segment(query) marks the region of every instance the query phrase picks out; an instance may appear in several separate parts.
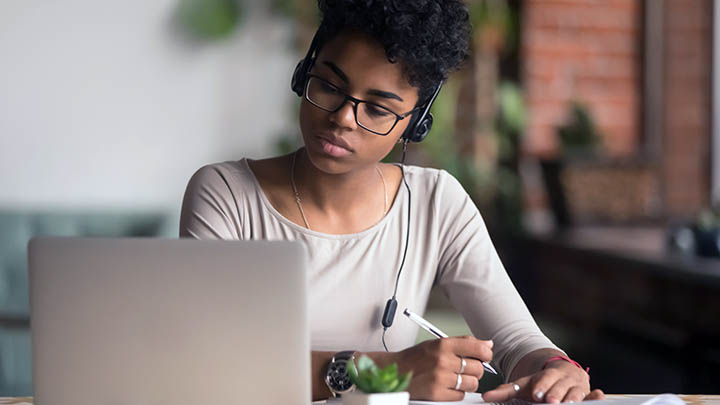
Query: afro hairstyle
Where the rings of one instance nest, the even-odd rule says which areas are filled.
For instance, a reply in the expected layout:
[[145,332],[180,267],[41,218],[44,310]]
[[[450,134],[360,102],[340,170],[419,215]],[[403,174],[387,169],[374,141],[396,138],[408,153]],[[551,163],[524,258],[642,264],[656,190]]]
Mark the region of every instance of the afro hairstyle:
[[341,33],[347,31],[357,31],[365,33],[382,44],[389,62],[399,63],[409,83],[419,90],[418,106],[429,100],[438,84],[446,79],[451,72],[459,69],[468,57],[471,28],[467,5],[461,0],[317,0],[322,19],[318,33],[318,49]]

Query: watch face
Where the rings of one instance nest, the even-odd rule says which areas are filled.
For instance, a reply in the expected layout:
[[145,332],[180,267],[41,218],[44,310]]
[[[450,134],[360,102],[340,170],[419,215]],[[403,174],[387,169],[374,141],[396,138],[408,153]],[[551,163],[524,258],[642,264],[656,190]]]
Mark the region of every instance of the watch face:
[[331,364],[330,364],[328,372],[328,383],[335,391],[342,392],[346,391],[351,388],[353,384],[350,380],[348,375],[347,364],[347,360],[337,360]]

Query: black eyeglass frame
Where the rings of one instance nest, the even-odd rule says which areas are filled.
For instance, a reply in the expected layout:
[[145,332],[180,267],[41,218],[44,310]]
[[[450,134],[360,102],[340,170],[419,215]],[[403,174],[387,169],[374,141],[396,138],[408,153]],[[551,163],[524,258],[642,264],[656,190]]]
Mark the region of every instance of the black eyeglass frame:
[[[340,110],[347,102],[349,100],[353,102],[353,110],[356,124],[362,128],[377,135],[386,136],[393,130],[399,121],[406,118],[415,112],[422,109],[424,107],[417,107],[404,114],[398,114],[388,108],[373,102],[355,98],[328,81],[314,74],[308,74],[305,85],[304,98],[314,106],[328,112],[334,113]],[[358,120],[358,107],[359,103],[364,103],[372,105],[395,115],[395,121],[389,130],[384,133],[372,130],[361,124]],[[344,99],[335,110],[331,110],[321,106],[311,100],[308,95],[309,84],[312,77],[335,89],[340,94],[344,96]]]

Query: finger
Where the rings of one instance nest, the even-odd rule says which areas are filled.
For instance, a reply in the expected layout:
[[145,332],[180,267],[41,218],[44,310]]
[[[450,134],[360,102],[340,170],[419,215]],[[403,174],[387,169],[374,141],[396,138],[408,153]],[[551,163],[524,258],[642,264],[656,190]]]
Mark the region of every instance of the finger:
[[413,378],[408,388],[412,400],[433,401],[459,401],[463,400],[465,394],[463,392],[454,390],[454,382],[451,388],[446,376],[453,373],[441,372],[436,371],[431,376],[425,375],[418,376],[421,378]]
[[492,345],[491,341],[482,341],[470,336],[465,337],[448,339],[441,339],[441,341],[447,341],[446,345],[450,346],[448,349],[459,356],[476,359],[483,361],[490,362],[492,359]]
[[545,395],[545,401],[549,403],[557,403],[561,402],[571,388],[575,385],[574,381],[568,378],[561,378],[554,383]]
[[[463,374],[460,385],[460,391],[465,392],[476,392],[480,384],[480,380],[473,375]],[[455,388],[455,386],[452,387]]]
[[554,369],[547,369],[542,372],[532,376],[530,396],[533,401],[542,402],[540,401],[550,402],[546,400],[546,394],[561,377],[561,373]]
[[[448,388],[458,391],[465,392],[474,392],[478,389],[479,381],[475,376],[465,374],[461,375],[454,373],[443,373],[443,379],[442,386]],[[458,382],[460,383],[458,388]]]
[[457,364],[455,364],[450,371],[452,371],[459,374],[462,367],[462,359],[465,359],[465,369],[461,372],[464,374],[472,375],[480,379],[484,373],[484,368],[481,361],[476,359],[467,358],[462,358],[458,356],[454,356],[455,358],[451,361]]
[[454,338],[461,339],[472,340],[480,342],[487,345],[492,349],[494,342],[491,340],[485,340],[479,339],[471,335],[465,335],[461,336],[458,336]]
[[579,402],[584,400],[586,396],[586,391],[582,388],[578,386],[575,386],[570,388],[565,396],[562,400],[562,402]]
[[595,389],[583,399],[586,400],[600,400],[605,399],[605,395],[603,391],[599,389]]
[[[484,402],[503,402],[517,397],[522,398],[529,398],[529,389],[530,377],[524,377],[507,384],[503,384],[492,390],[486,392],[482,394]],[[517,386],[517,391],[514,387]]]
[[[500,385],[494,389],[486,392],[482,394],[483,401],[489,403],[505,402],[517,397],[522,389],[519,384],[515,383],[509,383]],[[514,388],[518,388],[517,390]]]

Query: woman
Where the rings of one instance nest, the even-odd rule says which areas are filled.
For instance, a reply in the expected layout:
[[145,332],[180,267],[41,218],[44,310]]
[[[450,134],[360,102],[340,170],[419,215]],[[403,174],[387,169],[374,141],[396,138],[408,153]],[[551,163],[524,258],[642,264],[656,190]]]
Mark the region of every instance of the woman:
[[[267,159],[226,162],[202,167],[190,180],[183,203],[180,236],[202,239],[286,239],[304,241],[309,251],[313,397],[318,400],[349,390],[344,364],[363,353],[380,365],[397,363],[401,370],[415,372],[409,390],[412,398],[441,401],[462,399],[465,392],[474,392],[483,373],[482,362],[493,360],[510,382],[484,394],[486,401],[499,401],[517,397],[543,402],[577,401],[602,398],[601,390],[590,392],[589,375],[548,340],[537,327],[507,275],[493,247],[479,212],[459,183],[443,170],[380,163],[396,144],[422,140],[432,121],[426,113],[445,78],[467,58],[470,31],[466,6],[459,0],[318,0],[323,19],[307,57],[297,67],[292,87],[302,98],[299,121],[305,147],[289,155]],[[432,285],[440,287],[466,319],[475,336],[433,340],[414,345],[417,326],[404,317],[384,318],[388,296],[400,307],[423,313]]]

